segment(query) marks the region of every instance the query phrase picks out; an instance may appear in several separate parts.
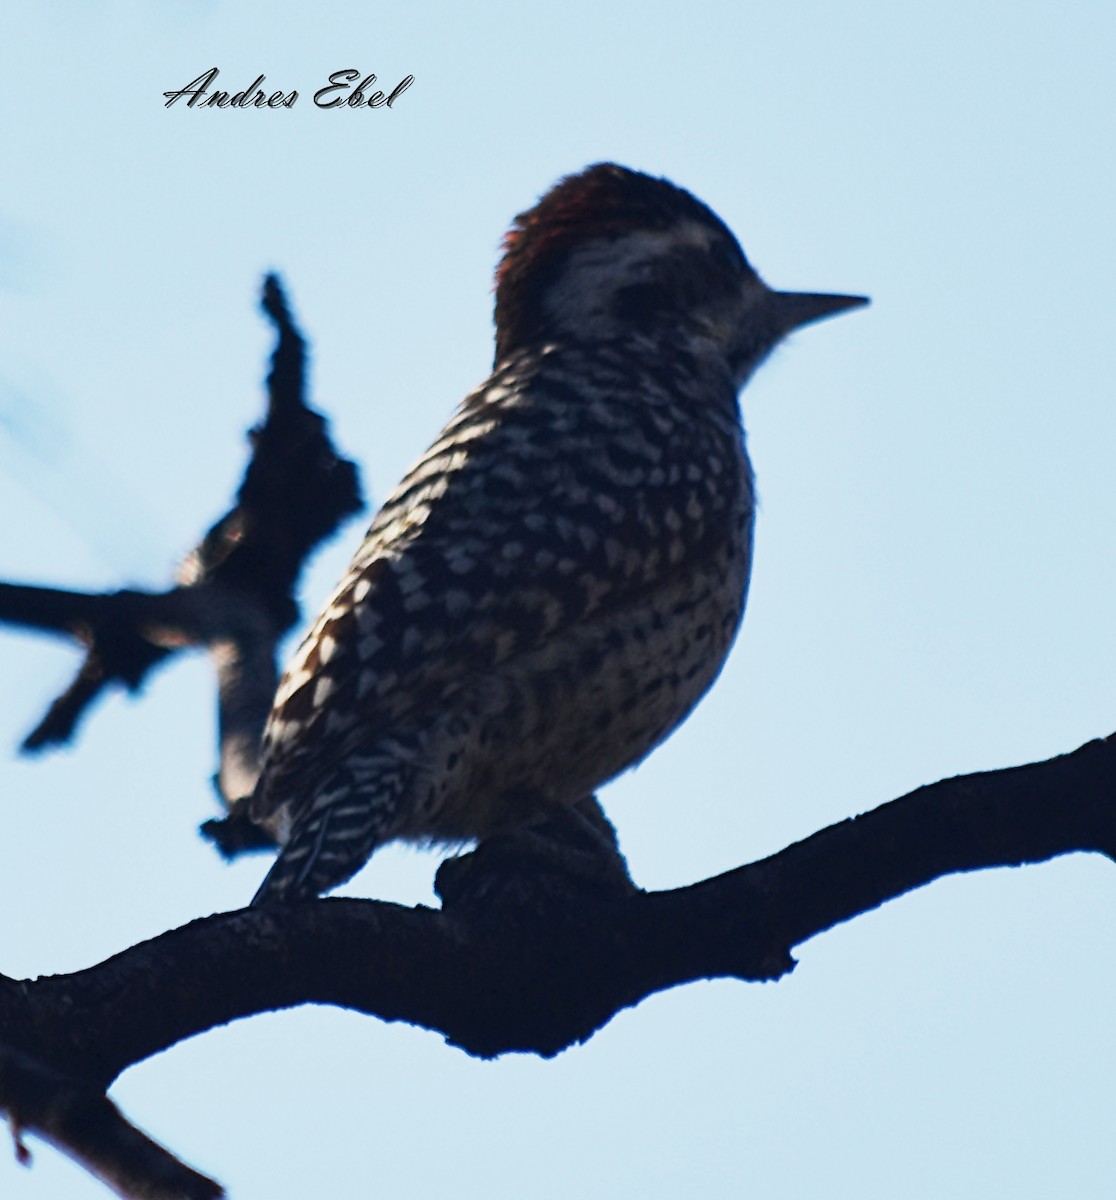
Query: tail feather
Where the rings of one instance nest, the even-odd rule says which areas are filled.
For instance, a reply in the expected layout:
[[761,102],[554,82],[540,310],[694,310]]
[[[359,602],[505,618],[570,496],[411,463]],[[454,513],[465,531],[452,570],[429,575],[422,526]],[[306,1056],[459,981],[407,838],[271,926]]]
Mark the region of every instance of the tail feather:
[[255,905],[311,899],[347,881],[364,865],[377,845],[378,839],[372,826],[360,830],[335,819],[336,810],[333,806],[325,808],[300,825],[271,868],[251,902]]
[[347,881],[366,863],[375,849],[390,838],[403,790],[398,772],[370,794],[347,788],[324,789],[298,822],[251,902],[258,905],[311,899]]

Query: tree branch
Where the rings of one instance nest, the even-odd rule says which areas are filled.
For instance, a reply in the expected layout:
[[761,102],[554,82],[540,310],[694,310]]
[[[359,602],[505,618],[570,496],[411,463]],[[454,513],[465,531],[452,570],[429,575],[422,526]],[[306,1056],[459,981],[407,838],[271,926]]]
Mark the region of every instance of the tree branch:
[[277,684],[276,645],[299,618],[295,592],[302,566],[314,549],[362,506],[357,466],[339,456],[329,436],[326,420],[305,403],[306,346],[291,317],[278,278],[271,274],[265,278],[262,305],[278,334],[269,377],[266,419],[250,433],[252,453],[233,508],[215,523],[181,564],[177,586],[162,592],[127,590],[99,594],[0,583],[0,622],[70,636],[85,648],[85,659],[76,677],[22,744],[27,752],[70,741],[80,720],[109,683],[140,689],[153,668],[184,647],[205,645],[212,655],[218,676],[220,763],[217,775],[218,791],[234,813],[229,820],[209,823],[209,834],[227,854],[260,841],[238,814],[234,802],[250,793],[256,779],[258,741]]
[[112,1102],[97,1089],[54,1072],[17,1051],[0,1044],[0,1110],[7,1113],[19,1161],[29,1165],[30,1155],[21,1138],[25,1132],[36,1134],[67,1154],[119,1195],[134,1200],[219,1200],[225,1193],[218,1183],[191,1169],[128,1122]]
[[1114,735],[1047,762],[944,780],[828,828],[761,861],[684,888],[648,894],[606,873],[579,877],[539,853],[536,836],[497,838],[442,866],[438,878],[442,911],[361,900],[332,899],[221,914],[193,922],[74,974],[0,986],[0,1025],[10,1043],[64,1074],[105,1087],[125,1068],[184,1039],[237,1018],[307,1003],[333,1004],[435,1030],[471,1054],[487,1057],[515,1050],[550,1055],[589,1037],[618,1012],[663,989],[703,978],[776,979],[794,967],[793,949],[809,938],[942,876],[961,871],[1034,863],[1079,850],[1116,856],[1116,739]]

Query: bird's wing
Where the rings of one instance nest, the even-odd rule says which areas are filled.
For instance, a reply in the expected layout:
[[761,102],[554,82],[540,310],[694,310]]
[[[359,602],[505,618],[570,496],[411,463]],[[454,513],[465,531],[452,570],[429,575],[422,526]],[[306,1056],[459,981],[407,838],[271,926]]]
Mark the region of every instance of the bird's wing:
[[617,609],[691,566],[728,536],[746,537],[752,504],[751,482],[730,392],[731,410],[718,422],[697,420],[651,376],[637,392],[629,380],[593,402],[556,376],[539,372],[529,379],[498,373],[465,401],[439,437],[383,505],[344,578],[287,669],[264,736],[262,785],[253,808],[262,817],[302,789],[322,763],[436,706],[462,682],[562,634],[563,629]]

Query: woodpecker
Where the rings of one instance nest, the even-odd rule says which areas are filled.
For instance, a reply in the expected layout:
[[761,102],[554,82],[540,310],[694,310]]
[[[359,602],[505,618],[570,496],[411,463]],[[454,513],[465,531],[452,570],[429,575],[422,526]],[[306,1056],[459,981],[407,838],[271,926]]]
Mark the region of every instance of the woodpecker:
[[282,848],[253,903],[311,898],[346,881],[386,842],[463,843],[524,826],[575,805],[650,753],[684,720],[721,671],[744,611],[752,558],[755,492],[738,403],[739,390],[778,342],[797,327],[867,303],[864,297],[775,291],[758,278],[726,224],[694,196],[665,180],[605,162],[565,178],[512,223],[495,277],[495,369],[469,396],[380,509],[343,578],[285,671],[263,736],[261,770],[249,812]]

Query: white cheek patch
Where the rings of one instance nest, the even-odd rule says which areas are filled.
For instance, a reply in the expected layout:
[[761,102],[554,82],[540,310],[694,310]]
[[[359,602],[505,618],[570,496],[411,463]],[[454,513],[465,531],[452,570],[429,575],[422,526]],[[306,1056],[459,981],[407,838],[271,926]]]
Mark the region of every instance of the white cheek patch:
[[576,327],[587,321],[599,320],[604,316],[614,294],[619,290],[643,278],[652,262],[660,257],[668,240],[667,234],[638,230],[615,240],[597,240],[579,248],[570,255],[564,270],[547,295],[547,308],[562,327]]
[[666,230],[637,230],[614,239],[603,237],[583,245],[571,253],[561,275],[547,293],[547,310],[561,328],[572,329],[583,327],[585,322],[599,322],[607,319],[613,296],[624,288],[647,280],[657,263],[680,247],[708,248],[714,234],[698,222],[688,221]]

